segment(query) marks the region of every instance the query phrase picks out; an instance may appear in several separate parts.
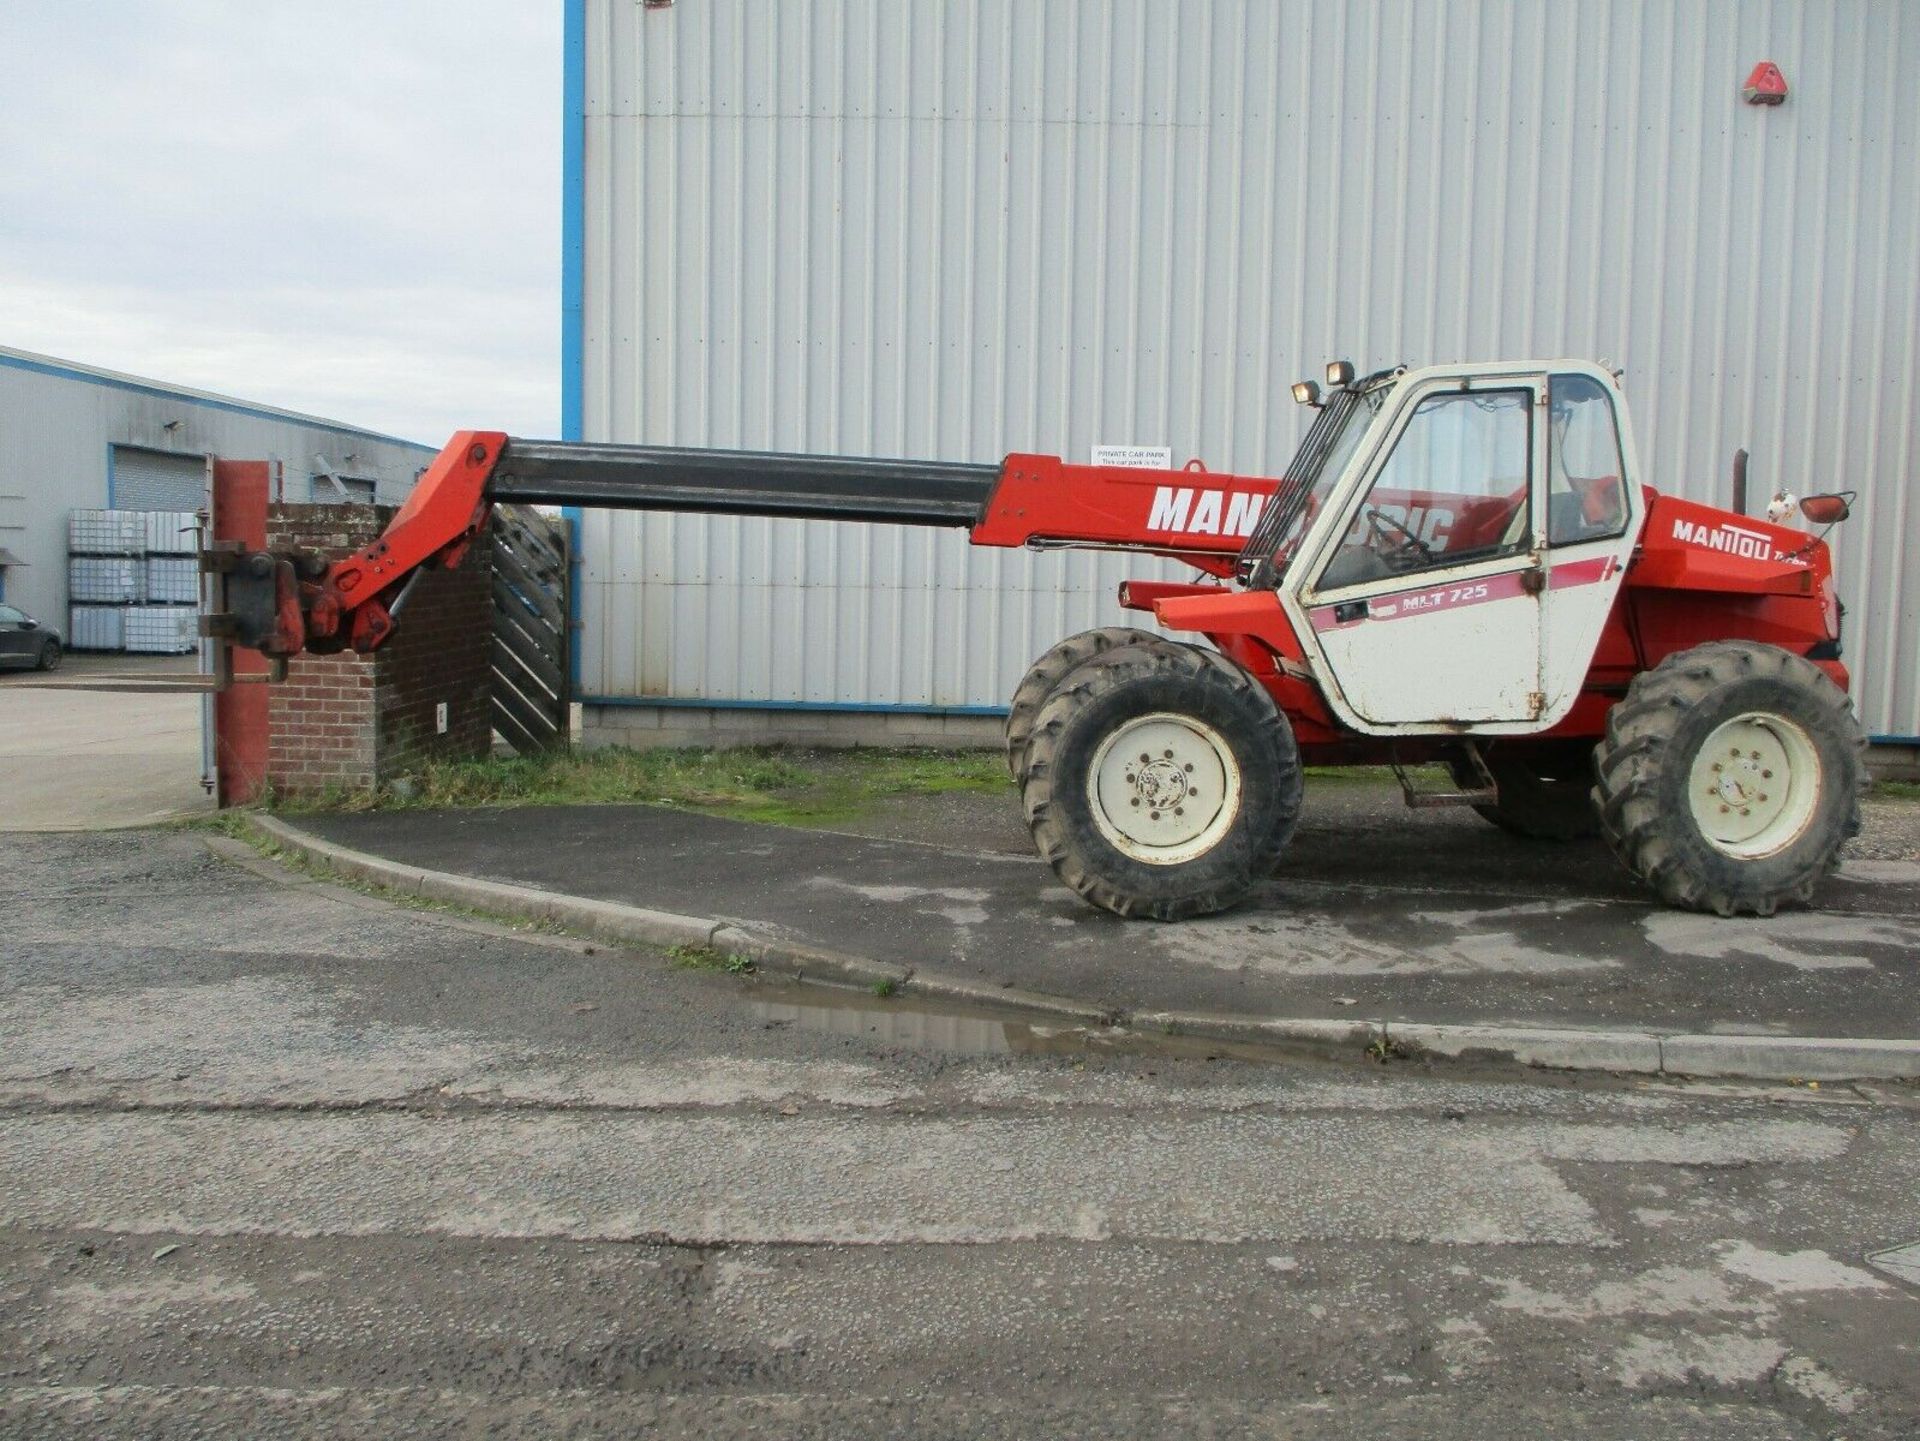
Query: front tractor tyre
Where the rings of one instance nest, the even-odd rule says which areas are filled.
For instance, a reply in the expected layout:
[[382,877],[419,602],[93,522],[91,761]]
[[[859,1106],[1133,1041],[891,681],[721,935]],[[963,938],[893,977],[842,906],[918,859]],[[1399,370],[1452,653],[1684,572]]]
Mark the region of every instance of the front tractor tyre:
[[1239,666],[1220,663],[1195,648],[1161,643],[1118,648],[1076,667],[1040,710],[1029,743],[1022,802],[1037,849],[1065,883],[1090,903],[1125,917],[1171,921],[1218,912],[1236,904],[1273,870],[1298,824],[1303,778],[1292,730],[1265,690]]
[[1075,634],[1055,644],[1034,661],[1012,696],[1005,728],[1006,753],[1009,770],[1016,784],[1022,780],[1026,763],[1028,742],[1037,715],[1058,684],[1086,661],[1116,648],[1161,640],[1155,633],[1131,627],[1104,627]]
[[1598,783],[1592,791],[1604,838],[1622,863],[1670,905],[1722,915],[1770,915],[1783,903],[1808,903],[1817,880],[1837,867],[1840,849],[1859,829],[1865,740],[1846,695],[1814,663],[1757,641],[1713,642],[1676,654],[1637,678],[1609,715],[1606,736],[1594,755]]

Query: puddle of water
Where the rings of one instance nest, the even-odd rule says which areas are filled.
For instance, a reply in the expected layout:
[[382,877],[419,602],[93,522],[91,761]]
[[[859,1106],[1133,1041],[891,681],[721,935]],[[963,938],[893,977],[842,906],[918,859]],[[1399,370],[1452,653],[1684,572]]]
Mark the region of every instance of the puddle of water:
[[1227,1059],[1258,1063],[1299,1062],[1299,1053],[1274,1047],[1136,1032],[1123,1027],[1106,1027],[1014,1019],[988,1012],[904,997],[882,999],[805,983],[770,983],[758,987],[748,1000],[754,1016],[765,1023],[949,1054],[1041,1056],[1144,1056],[1194,1060]]
[[823,995],[817,990],[800,998],[797,985],[780,998],[756,998],[749,1003],[756,1019],[812,1032],[871,1039],[912,1048],[968,1055],[1016,1054],[1016,1039],[1008,1033],[1029,1028],[986,1015],[936,1010],[905,1000],[863,1002],[855,998]]

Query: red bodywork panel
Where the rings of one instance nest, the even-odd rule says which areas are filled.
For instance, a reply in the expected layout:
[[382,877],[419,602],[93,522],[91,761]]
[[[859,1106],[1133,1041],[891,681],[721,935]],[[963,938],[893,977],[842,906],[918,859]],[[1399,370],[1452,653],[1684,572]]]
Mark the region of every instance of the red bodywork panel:
[[[1602,734],[1606,715],[1636,674],[1672,654],[1712,640],[1736,637],[1760,641],[1803,655],[1839,635],[1828,548],[1803,532],[1647,491],[1645,528],[1620,594],[1597,645],[1583,691],[1570,714],[1548,733],[1556,738]],[[1340,725],[1305,668],[1306,653],[1272,592],[1235,592],[1224,587],[1130,582],[1122,586],[1121,604],[1150,612],[1167,628],[1201,633],[1256,674],[1291,718],[1302,747],[1378,747],[1381,743],[1353,736]],[[1815,660],[1845,690],[1849,674],[1836,658]]]
[[[1595,663],[1649,669],[1669,655],[1715,639],[1749,638],[1802,655],[1839,637],[1839,610],[1829,548],[1805,532],[1649,491],[1643,540],[1629,569],[1622,595],[1625,614],[1617,613]],[[1846,668],[1836,659],[1815,660],[1845,690],[1850,682]],[[1616,624],[1626,628],[1630,652],[1613,634]]]
[[1297,741],[1303,747],[1340,744],[1352,739],[1331,712],[1305,663],[1305,652],[1274,590],[1233,591],[1222,588],[1212,593],[1169,595],[1155,600],[1151,607],[1157,619],[1170,630],[1199,632],[1257,677],[1292,723]]
[[[1583,691],[1571,714],[1548,733],[1556,738],[1602,734],[1607,712],[1636,675],[1676,653],[1716,639],[1751,639],[1802,655],[1839,639],[1839,612],[1828,547],[1803,532],[1646,489],[1645,529],[1597,648]],[[1850,686],[1849,672],[1838,658],[1815,656],[1817,664],[1844,690]]]
[[424,566],[456,566],[488,520],[487,480],[509,437],[502,433],[468,431],[456,434],[424,474],[380,538],[330,567],[320,581],[302,588],[307,647],[317,650],[373,651],[391,634],[394,624],[391,609],[401,588]]
[[1054,544],[1083,548],[1124,548],[1175,557],[1213,575],[1228,576],[1278,482],[1273,479],[1208,472],[1194,462],[1181,471],[1073,465],[1051,456],[1012,453],[1004,460],[1000,478],[982,517],[969,534],[974,544],[1010,547]]
[[[1803,655],[1839,637],[1829,550],[1803,533],[1647,490],[1644,530],[1574,711],[1550,735],[1599,735],[1607,712],[1634,676],[1672,653],[1715,639],[1747,637]],[[1281,481],[1206,471],[1195,462],[1180,471],[1073,465],[1051,455],[1009,454],[969,538],[977,545],[1128,549],[1173,558],[1226,581]],[[306,648],[372,650],[393,631],[392,607],[404,583],[422,566],[455,564],[487,520],[487,481],[509,438],[499,433],[469,431],[457,435],[430,467],[382,538],[300,586]],[[1121,603],[1152,612],[1165,628],[1204,635],[1257,677],[1288,715],[1310,759],[1378,759],[1389,746],[1345,730],[1327,706],[1302,647],[1273,590],[1241,591],[1224,584],[1127,582]],[[1448,532],[1498,533],[1519,496],[1490,499],[1480,511],[1446,516]],[[1844,688],[1848,673],[1836,658],[1817,661]],[[1416,739],[1393,748],[1400,755],[1419,751]]]

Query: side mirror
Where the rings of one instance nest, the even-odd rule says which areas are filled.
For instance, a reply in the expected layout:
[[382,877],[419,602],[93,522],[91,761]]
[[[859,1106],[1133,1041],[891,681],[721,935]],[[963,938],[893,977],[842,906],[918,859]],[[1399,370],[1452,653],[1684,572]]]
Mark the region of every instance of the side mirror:
[[22,623],[22,628],[28,630],[34,630],[39,628],[40,624],[37,620],[31,617],[24,617]]
[[1803,517],[1816,524],[1831,525],[1846,520],[1850,514],[1850,494],[1821,494],[1802,498],[1798,505]]

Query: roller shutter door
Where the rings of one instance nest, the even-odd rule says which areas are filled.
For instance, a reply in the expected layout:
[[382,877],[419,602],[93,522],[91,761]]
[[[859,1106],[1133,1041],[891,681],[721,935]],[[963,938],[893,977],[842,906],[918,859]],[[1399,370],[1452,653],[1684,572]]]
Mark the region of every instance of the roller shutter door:
[[197,511],[206,505],[205,457],[197,455],[183,455],[114,445],[110,504],[114,509],[140,511]]

